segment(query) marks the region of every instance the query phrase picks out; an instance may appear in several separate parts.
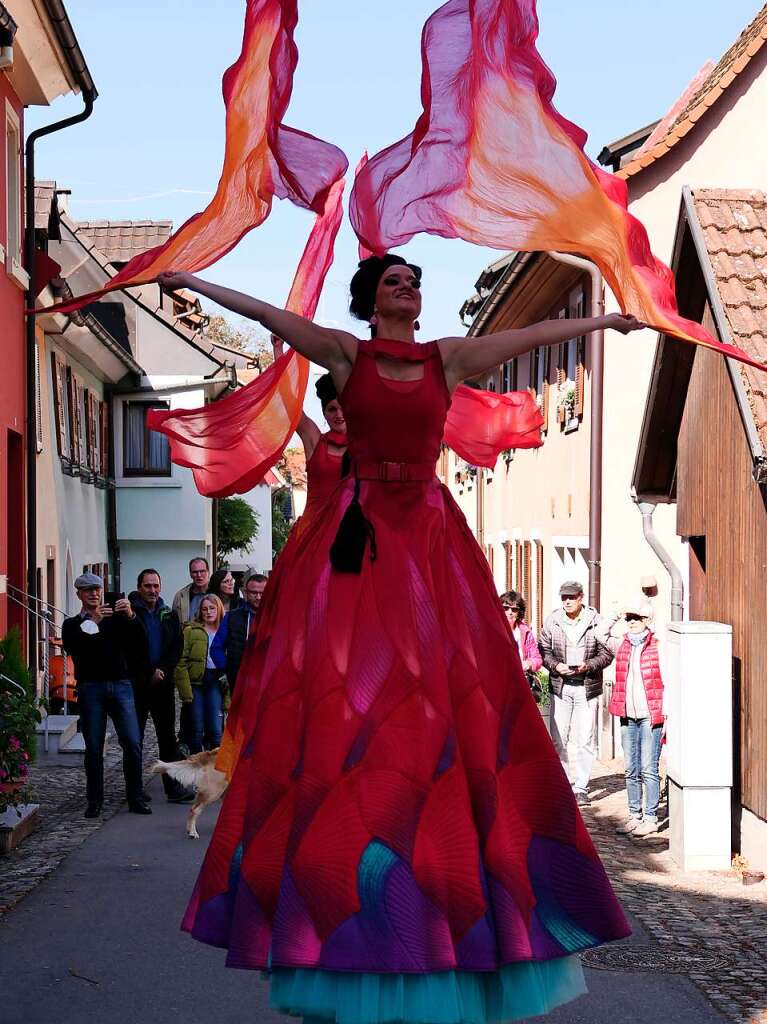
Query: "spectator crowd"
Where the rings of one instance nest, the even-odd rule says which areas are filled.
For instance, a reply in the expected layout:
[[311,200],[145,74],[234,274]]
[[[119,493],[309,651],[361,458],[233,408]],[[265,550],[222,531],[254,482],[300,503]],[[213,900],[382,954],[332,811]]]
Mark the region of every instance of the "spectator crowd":
[[[189,563],[190,583],[176,593],[169,607],[162,595],[162,578],[154,567],[139,572],[135,590],[127,596],[105,594],[103,580],[92,572],[84,572],[74,583],[81,609],[63,622],[62,644],[73,661],[81,728],[85,744],[86,818],[99,817],[104,799],[103,754],[109,717],[122,748],[127,802],[131,813],[151,815],[151,798],[142,784],[142,752],[147,722],[151,716],[156,734],[161,761],[175,761],[220,744],[226,713],[249,635],[254,634],[267,576],[256,573],[246,578],[242,597],[234,575],[227,568],[211,573],[207,560],[200,556]],[[182,804],[192,800],[195,794],[167,775],[161,776],[168,801]],[[177,717],[176,694],[182,704]]]

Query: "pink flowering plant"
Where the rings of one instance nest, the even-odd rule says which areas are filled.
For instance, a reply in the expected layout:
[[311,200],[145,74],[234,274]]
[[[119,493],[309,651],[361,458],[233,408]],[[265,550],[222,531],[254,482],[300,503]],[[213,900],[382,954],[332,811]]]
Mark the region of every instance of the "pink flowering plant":
[[19,630],[14,628],[0,642],[0,813],[26,802],[29,797],[27,783],[30,763],[34,755],[37,725],[41,720],[42,701],[37,695],[32,674],[24,661]]

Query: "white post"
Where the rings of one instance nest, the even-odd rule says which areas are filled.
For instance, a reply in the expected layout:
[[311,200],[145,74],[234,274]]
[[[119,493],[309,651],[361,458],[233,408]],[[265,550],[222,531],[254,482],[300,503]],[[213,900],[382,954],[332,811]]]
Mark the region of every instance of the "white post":
[[733,782],[732,663],[732,627],[721,622],[679,621],[668,624],[668,677],[666,684],[667,736],[667,758],[669,789],[670,854],[683,870],[726,870],[731,864],[731,790]]

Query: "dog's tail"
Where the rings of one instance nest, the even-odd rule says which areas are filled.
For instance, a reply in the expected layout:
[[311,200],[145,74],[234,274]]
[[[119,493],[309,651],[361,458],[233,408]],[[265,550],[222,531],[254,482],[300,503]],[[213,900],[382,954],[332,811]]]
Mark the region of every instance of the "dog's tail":
[[166,762],[159,760],[150,768],[151,773],[165,774],[179,782],[182,786],[197,788],[200,776],[204,770],[202,766],[198,764],[194,764],[187,760],[176,762]]

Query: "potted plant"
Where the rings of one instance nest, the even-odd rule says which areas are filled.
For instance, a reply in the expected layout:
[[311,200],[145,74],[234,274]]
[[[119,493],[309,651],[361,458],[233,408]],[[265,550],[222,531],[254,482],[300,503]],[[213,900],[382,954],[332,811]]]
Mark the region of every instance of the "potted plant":
[[0,815],[12,808],[17,808],[26,803],[29,795],[27,789],[29,765],[35,755],[36,728],[42,717],[41,712],[44,702],[37,696],[33,676],[23,659],[20,632],[14,627],[0,643]]
[[558,399],[557,405],[558,417],[559,422],[565,424],[573,418],[576,400],[576,390],[575,383],[567,378],[562,385]]

